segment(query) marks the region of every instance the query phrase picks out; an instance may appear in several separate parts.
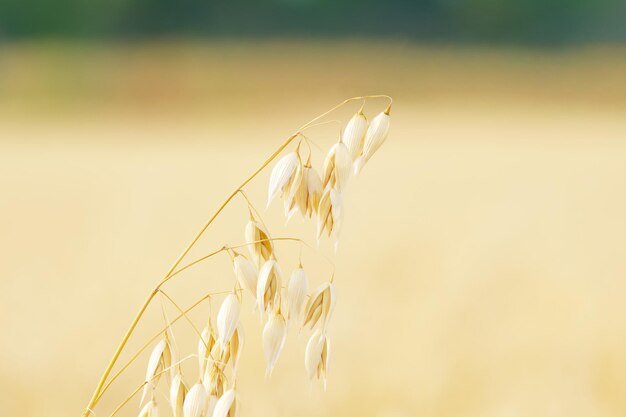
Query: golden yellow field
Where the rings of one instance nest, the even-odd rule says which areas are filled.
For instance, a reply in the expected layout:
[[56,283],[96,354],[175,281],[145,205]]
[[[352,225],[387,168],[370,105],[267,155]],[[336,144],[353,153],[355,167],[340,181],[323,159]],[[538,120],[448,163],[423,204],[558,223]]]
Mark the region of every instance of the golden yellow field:
[[[261,325],[249,299],[243,306],[246,341],[238,387],[242,395],[241,416],[504,417],[528,416],[607,417],[626,415],[626,60],[623,48],[593,48],[559,51],[492,50],[425,47],[402,43],[169,43],[118,45],[15,44],[3,47],[0,63],[0,239],[2,274],[0,281],[0,416],[31,417],[79,416],[107,362],[142,300],[221,201],[296,128],[349,96],[390,93],[395,99],[390,138],[350,186],[334,277],[339,297],[330,330],[334,352],[327,393],[307,381],[302,362],[305,334],[291,336],[273,377],[266,381],[260,342]],[[170,291],[186,306],[205,291],[229,289],[233,279],[227,256],[191,269]],[[237,199],[189,259],[227,244],[241,244],[248,211],[243,200]],[[145,356],[108,393],[97,416],[104,417],[143,379]],[[285,229],[278,203],[262,213],[280,236],[291,230],[315,243],[313,225],[296,219]],[[157,302],[129,347],[129,352],[163,323]],[[339,123],[312,128],[309,136],[325,150],[338,138]],[[316,283],[328,279],[329,266],[305,249],[302,256]],[[264,210],[268,171],[247,189],[259,208]],[[179,343],[195,350],[194,333],[181,321]],[[295,267],[298,247],[284,243],[286,270]],[[328,119],[346,120],[357,106],[345,108]],[[366,108],[370,117],[386,104],[373,100]],[[199,324],[206,320],[208,305],[192,314]],[[138,398],[121,415],[136,416]],[[333,256],[332,246],[323,241],[320,251]],[[323,154],[314,148],[315,163],[320,164]]]

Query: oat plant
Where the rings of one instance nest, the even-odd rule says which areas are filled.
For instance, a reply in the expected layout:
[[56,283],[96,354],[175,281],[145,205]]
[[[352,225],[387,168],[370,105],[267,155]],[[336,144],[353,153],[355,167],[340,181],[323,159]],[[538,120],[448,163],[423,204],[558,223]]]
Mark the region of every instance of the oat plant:
[[[357,175],[386,139],[390,124],[391,97],[383,95],[349,98],[306,123],[290,136],[246,179],[226,198],[152,290],[132,321],[98,383],[82,415],[97,415],[97,406],[112,385],[144,351],[151,348],[144,377],[108,416],[113,417],[125,407],[137,406],[133,398],[140,400],[136,412],[139,417],[173,416],[178,417],[234,417],[238,410],[239,393],[236,388],[237,368],[244,345],[244,333],[240,321],[242,297],[251,297],[264,326],[261,336],[267,376],[271,375],[285,344],[288,327],[311,332],[304,352],[304,372],[311,381],[321,380],[325,388],[331,348],[328,326],[336,301],[333,272],[312,287],[302,263],[288,275],[281,266],[274,247],[281,242],[295,242],[316,249],[297,236],[273,237],[244,190],[265,168],[274,163],[269,182],[267,205],[280,198],[287,218],[298,215],[315,220],[317,240],[329,238],[336,244],[343,217],[343,200],[347,186],[353,176]],[[163,290],[164,284],[180,276],[188,269],[219,254],[230,256],[233,268],[232,287],[205,294],[192,304],[183,308]],[[237,195],[244,197],[241,201],[248,205],[250,215],[241,225],[242,243],[234,246],[225,245],[197,259],[185,262],[190,251],[218,217]],[[311,140],[306,132],[340,108],[351,103],[360,103],[360,107],[341,129],[338,140],[329,148],[322,167],[314,167],[311,161]],[[177,308],[178,314],[168,319],[164,314],[164,326],[122,364],[118,362],[146,311],[158,295],[166,299]],[[197,334],[197,345],[184,349],[186,356],[175,350],[173,324],[182,319],[189,321]],[[214,317],[208,317],[205,326],[196,326],[188,315],[197,306],[219,299],[220,305]],[[377,103],[379,98],[389,101],[370,122],[363,111],[367,100]],[[197,361],[198,370],[191,375],[183,375],[181,363],[192,359]],[[167,401],[156,397],[157,386],[168,391]]]

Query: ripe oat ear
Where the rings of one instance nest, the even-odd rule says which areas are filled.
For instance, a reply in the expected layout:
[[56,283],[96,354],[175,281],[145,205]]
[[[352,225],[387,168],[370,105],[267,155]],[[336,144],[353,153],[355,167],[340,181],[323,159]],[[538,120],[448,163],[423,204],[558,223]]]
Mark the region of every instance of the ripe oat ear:
[[306,212],[309,218],[318,213],[318,207],[321,196],[323,191],[323,187],[321,179],[319,175],[316,170],[312,166],[306,171],[307,191],[308,195],[307,196]]
[[368,124],[367,119],[360,109],[348,122],[344,130],[342,138],[353,160],[355,160],[362,153],[364,139]]
[[158,410],[157,403],[154,401],[156,400],[152,400],[145,404],[145,405],[140,411],[138,415],[138,417],[158,417]]
[[182,379],[182,376],[178,371],[173,378],[170,388],[170,404],[172,408],[172,417],[184,417],[183,407],[185,398],[187,393],[187,388]]
[[264,263],[260,270],[257,286],[257,301],[259,310],[262,316],[264,312],[270,311],[280,304],[281,295],[280,291],[282,283],[282,271],[276,260],[270,259]]
[[270,178],[268,189],[268,195],[267,208],[277,196],[286,192],[289,188],[291,183],[294,179],[294,176],[300,164],[300,160],[298,156],[295,152],[291,152],[280,159],[273,168]]
[[[287,334],[287,321],[297,323],[298,332],[305,327],[314,329],[304,352],[304,364],[309,380],[323,380],[325,390],[330,354],[330,339],[327,332],[336,301],[334,278],[334,262],[330,260],[333,274],[329,282],[322,283],[309,295],[309,278],[302,267],[302,250],[309,247],[318,257],[329,258],[300,238],[292,235],[271,238],[266,224],[248,196],[247,187],[262,170],[274,162],[267,189],[268,205],[279,196],[287,219],[299,213],[304,218],[313,218],[317,228],[318,246],[322,235],[330,236],[336,246],[344,215],[343,201],[353,169],[358,172],[385,141],[389,127],[390,106],[369,123],[361,109],[348,120],[340,134],[341,140],[328,148],[323,163],[316,165],[312,159],[311,143],[320,148],[309,136],[310,129],[326,122],[316,123],[345,104],[381,98],[391,101],[389,96],[366,96],[349,99],[302,126],[271,154],[256,171],[238,186],[218,208],[152,291],[128,329],[85,409],[84,417],[91,413],[111,384],[139,357],[143,350],[152,347],[143,383],[114,410],[114,415],[142,390],[139,417],[157,417],[159,410],[155,401],[157,385],[164,373],[169,383],[169,401],[173,417],[235,417],[238,407],[238,395],[235,390],[240,359],[244,346],[244,333],[240,318],[242,305],[248,295],[265,322],[262,333],[262,348],[267,366],[266,377],[271,375],[283,350]],[[173,285],[180,274],[211,257],[224,255],[232,261],[231,291],[218,290],[205,294],[191,306],[184,308],[162,290],[164,284]],[[244,243],[232,246],[226,244],[195,260],[187,259],[211,225],[239,194],[244,198],[250,215],[244,231]],[[117,364],[128,342],[157,294],[163,295],[180,313],[174,320],[168,320],[165,305],[162,310],[166,325],[122,366]],[[169,337],[173,337],[174,323],[184,318],[197,334],[197,354],[190,354],[172,366],[172,348]],[[282,271],[277,259],[275,246],[300,244],[299,263],[284,287]],[[184,384],[182,362],[198,356],[198,381],[189,388]],[[206,302],[209,308],[208,325],[201,331],[195,324],[190,311]],[[301,161],[300,146],[304,139],[309,148],[306,162]],[[213,301],[217,296],[224,297],[217,313],[213,314]],[[249,258],[234,249],[247,247]],[[293,151],[289,148],[297,138],[302,138]],[[288,258],[283,265],[294,265]],[[119,366],[120,372],[110,374]]]
[[236,400],[237,395],[234,389],[229,389],[222,394],[216,403],[212,416],[215,417],[234,417],[236,413],[237,399]]
[[217,327],[218,335],[217,344],[218,342],[223,350],[229,342],[239,323],[240,306],[236,295],[231,293],[226,296],[218,312],[217,319]]
[[288,314],[287,318],[291,321],[300,322],[301,313],[308,294],[308,278],[303,268],[301,266],[292,272],[287,288],[287,310]]
[[305,308],[303,327],[310,326],[311,330],[320,321],[324,330],[326,327],[329,319],[334,309],[336,298],[333,282],[328,282],[319,286],[313,293],[309,299]]
[[233,267],[237,282],[253,296],[256,297],[256,290],[258,278],[258,273],[253,263],[244,256],[242,255],[236,255],[233,260]]
[[196,383],[189,391],[184,401],[183,408],[183,417],[204,417],[208,406],[208,397],[204,387],[201,383]]
[[145,382],[142,395],[139,405],[143,404],[148,395],[156,386],[161,376],[161,372],[169,368],[171,361],[171,356],[168,339],[164,338],[154,347],[149,358],[146,371]]
[[374,118],[368,128],[366,133],[361,157],[359,158],[358,165],[355,165],[355,172],[358,174],[366,163],[380,147],[385,141],[388,135],[390,124],[390,117],[389,112],[391,107],[389,106],[385,112],[381,112]]
[[344,143],[338,142],[333,145],[327,155],[324,162],[323,175],[322,183],[324,187],[330,187],[340,191],[344,190],[350,178],[352,163],[352,158],[348,149]]
[[209,359],[210,354],[216,342],[216,339],[212,328],[210,326],[204,328],[201,334],[201,338],[198,342],[198,349],[199,371],[201,375],[203,374],[206,366]]
[[267,364],[266,377],[271,376],[273,370],[285,344],[286,336],[286,323],[283,317],[280,313],[273,313],[270,317],[263,330],[263,348]]
[[227,348],[228,350],[228,357],[232,365],[233,373],[236,374],[239,360],[244,346],[245,338],[243,327],[240,322]]
[[252,257],[258,266],[269,259],[270,259],[274,252],[273,245],[268,233],[263,225],[253,219],[252,219],[246,224],[245,235],[245,239],[249,250]]

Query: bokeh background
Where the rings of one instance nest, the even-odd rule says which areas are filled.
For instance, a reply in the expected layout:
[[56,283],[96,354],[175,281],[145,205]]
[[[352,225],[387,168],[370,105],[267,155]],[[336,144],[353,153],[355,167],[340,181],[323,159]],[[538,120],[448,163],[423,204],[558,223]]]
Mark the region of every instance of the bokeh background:
[[[293,332],[273,377],[266,381],[260,343],[261,326],[249,299],[244,302],[245,347],[238,384],[242,396],[241,415],[410,417],[622,416],[626,414],[626,68],[626,6],[618,0],[490,1],[206,1],[118,0],[107,2],[3,0],[0,4],[0,330],[0,416],[41,417],[79,415],[125,329],[145,296],[220,202],[296,128],[346,98],[366,94],[388,94],[394,97],[390,138],[351,185],[346,201],[346,215],[335,267],[339,300],[330,330],[334,351],[327,392],[307,382],[301,359],[307,333]],[[229,289],[233,280],[227,256],[194,267],[166,290],[184,306],[208,291]],[[237,198],[190,256],[191,260],[224,244],[241,244],[247,215],[245,202]],[[313,224],[295,219],[286,228],[278,204],[265,211],[266,171],[246,189],[275,235],[296,234],[315,244]],[[104,417],[143,379],[145,355],[110,390],[95,413]],[[311,128],[314,162],[319,168],[325,151],[337,139],[340,122]],[[163,323],[158,301],[149,311],[122,360]],[[301,256],[314,284],[329,279],[330,265],[305,247]],[[175,328],[182,353],[195,350],[194,333],[183,320]],[[299,246],[282,242],[278,252],[286,272],[296,267]],[[355,102],[326,118],[344,123],[359,106]],[[387,106],[385,100],[371,100],[364,109],[370,118]],[[208,318],[210,308],[205,303],[191,314],[200,327]],[[333,257],[332,244],[322,241],[320,253]],[[119,415],[135,416],[138,399]],[[186,369],[193,376],[193,359]]]

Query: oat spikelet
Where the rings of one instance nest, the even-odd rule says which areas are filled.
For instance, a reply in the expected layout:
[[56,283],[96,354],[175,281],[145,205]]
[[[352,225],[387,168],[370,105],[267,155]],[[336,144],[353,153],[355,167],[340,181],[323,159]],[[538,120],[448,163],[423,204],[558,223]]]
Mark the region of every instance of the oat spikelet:
[[[166,337],[159,342],[153,349],[149,358],[146,372],[145,381],[146,383],[143,389],[143,393],[140,402],[142,405],[150,391],[154,389],[160,378],[161,372],[170,367],[172,354],[168,338]],[[167,374],[168,370],[163,373]]]
[[201,383],[197,383],[190,389],[184,401],[183,408],[183,417],[205,417],[208,405],[208,397],[204,387]]
[[209,396],[217,397],[221,396],[224,391],[225,381],[224,369],[216,363],[210,367],[208,367],[203,378],[203,385],[206,391]]
[[224,383],[224,370],[230,357],[230,353],[228,349],[224,350],[221,349],[219,344],[216,344],[213,349],[202,379],[202,383],[209,396],[220,396],[223,391]]
[[244,256],[237,253],[233,260],[233,266],[235,275],[240,285],[251,293],[256,298],[256,289],[257,285],[258,275],[257,271],[253,263]]
[[344,143],[338,142],[332,146],[324,161],[323,187],[329,186],[339,191],[344,191],[351,174],[352,162],[352,158],[348,149]]
[[307,276],[303,268],[300,267],[293,271],[293,272],[288,283],[287,290],[288,319],[300,322],[300,318],[303,306],[306,300],[309,288]]
[[229,389],[223,393],[219,399],[216,403],[213,412],[213,417],[235,417],[236,413],[237,403],[237,397],[236,393],[234,389]]
[[284,201],[284,205],[285,215],[288,221],[296,212],[300,211],[303,216],[306,215],[307,202],[308,198],[308,184],[306,176],[309,168],[303,167],[299,174],[292,185],[289,192]]
[[342,198],[340,193],[331,187],[326,187],[321,197],[318,208],[317,231],[317,236],[319,240],[325,230],[329,238],[334,232],[337,237],[342,226],[341,225],[343,216],[342,203]]
[[334,309],[336,299],[334,287],[333,283],[327,282],[317,288],[309,299],[306,305],[303,327],[309,325],[311,329],[316,325],[319,320],[322,324],[322,327],[325,328]]
[[270,259],[264,263],[260,270],[257,286],[257,300],[259,309],[261,313],[272,310],[280,303],[281,281],[282,271],[275,259]]
[[285,343],[286,337],[286,323],[282,315],[278,312],[271,315],[263,330],[263,349],[267,364],[266,376],[270,376],[281,353]]
[[376,116],[372,121],[366,132],[362,154],[355,162],[354,170],[357,175],[362,169],[365,164],[380,147],[386,139],[388,134],[390,123],[390,115],[389,117],[390,108],[389,108]]
[[211,327],[205,327],[202,332],[201,337],[198,343],[198,355],[200,371],[201,376],[204,371],[210,353],[212,349],[216,342],[215,336]]
[[284,204],[285,214],[288,220],[299,211],[302,216],[311,216],[317,212],[317,208],[323,189],[321,179],[313,167],[308,163],[302,167],[302,174],[298,181],[293,184],[292,193],[285,199]]
[[158,409],[157,404],[155,400],[152,400],[145,404],[145,405],[140,411],[138,415],[138,417],[158,417]]
[[322,182],[319,175],[315,169],[311,167],[305,168],[305,178],[307,182],[307,202],[306,213],[310,218],[313,214],[317,214],[320,199],[322,195],[323,191],[323,187]]
[[269,259],[273,252],[273,245],[265,228],[258,222],[252,219],[248,223],[245,230],[245,239],[252,257],[258,266]]
[[326,389],[326,377],[329,363],[330,347],[330,339],[319,329],[317,329],[310,338],[305,349],[305,367],[310,380],[323,378],[324,384],[324,389]]
[[210,391],[209,389],[212,379],[215,375],[224,371],[226,364],[230,357],[229,349],[222,349],[220,344],[216,343],[213,347],[209,355],[205,369],[204,373],[202,375],[202,381],[208,393]]
[[241,324],[239,324],[226,348],[222,353],[221,359],[222,363],[226,364],[230,360],[234,373],[238,372],[237,371],[237,366],[240,358],[244,343],[244,336],[243,329]]
[[239,322],[240,306],[237,297],[231,293],[226,296],[218,312],[217,319],[217,325],[218,337],[217,344],[218,342],[223,350],[230,340],[237,327]]
[[276,164],[273,169],[270,177],[268,191],[268,201],[267,205],[268,207],[277,196],[287,194],[292,186],[301,162],[296,152],[292,152],[282,157]]
[[348,122],[343,132],[342,141],[346,146],[353,160],[357,159],[362,153],[364,139],[368,124],[365,116],[360,109]]
[[170,402],[172,409],[172,413],[173,417],[183,417],[183,408],[184,402],[187,392],[187,388],[182,379],[182,375],[178,371],[174,377],[173,377],[170,388]]

